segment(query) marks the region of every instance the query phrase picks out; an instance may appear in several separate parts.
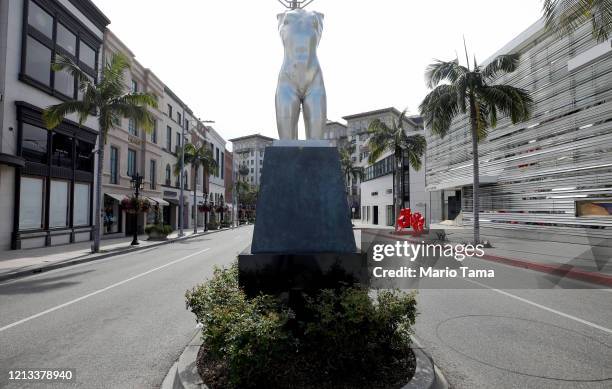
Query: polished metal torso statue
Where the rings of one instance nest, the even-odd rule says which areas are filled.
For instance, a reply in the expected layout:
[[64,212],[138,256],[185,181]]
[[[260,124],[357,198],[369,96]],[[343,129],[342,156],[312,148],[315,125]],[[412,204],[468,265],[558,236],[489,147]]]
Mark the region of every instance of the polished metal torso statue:
[[284,60],[279,76],[276,94],[276,113],[278,133],[281,140],[293,140],[298,139],[298,122],[301,109],[303,109],[306,139],[322,139],[324,129],[327,119],[327,110],[326,93],[321,69],[317,56],[317,49],[323,29],[324,14],[299,8],[294,8],[278,15],[279,30],[284,47]]

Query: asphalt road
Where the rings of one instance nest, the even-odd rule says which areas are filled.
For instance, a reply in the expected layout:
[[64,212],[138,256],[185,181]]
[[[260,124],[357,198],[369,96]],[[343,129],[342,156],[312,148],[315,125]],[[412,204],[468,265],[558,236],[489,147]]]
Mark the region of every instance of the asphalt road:
[[[7,386],[8,371],[41,368],[75,368],[77,387],[98,388],[150,388],[159,386],[168,370],[196,331],[194,316],[185,309],[183,292],[210,276],[214,265],[231,264],[237,253],[250,243],[252,228],[247,227],[201,237],[148,250],[66,268],[6,283],[0,285],[0,387]],[[419,315],[415,332],[421,345],[431,354],[453,388],[612,388],[612,291],[576,281],[554,279],[544,274],[480,260],[470,260],[465,263],[472,268],[493,269],[504,279],[503,289],[493,280],[454,280],[453,289],[439,289],[436,284],[420,283],[418,301]]]
[[8,384],[8,371],[47,368],[72,368],[76,370],[76,386],[84,388],[158,388],[169,369],[196,332],[195,316],[185,308],[184,292],[210,277],[215,265],[229,264],[250,242],[253,227],[242,227],[133,253],[87,263],[0,284],[0,387],[46,387],[50,384]]

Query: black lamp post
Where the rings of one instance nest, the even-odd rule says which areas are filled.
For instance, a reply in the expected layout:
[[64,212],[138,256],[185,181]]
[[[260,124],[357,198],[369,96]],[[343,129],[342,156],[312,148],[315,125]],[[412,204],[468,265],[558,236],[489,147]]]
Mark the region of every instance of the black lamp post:
[[[208,225],[208,213],[206,210],[204,213],[204,231],[206,232],[208,228],[207,223]],[[204,193],[203,194],[203,204],[205,208],[207,205],[207,200],[208,194]]]
[[220,216],[220,220],[218,221],[224,221],[224,200],[223,195],[220,195],[219,200],[219,208],[221,209]]
[[139,245],[138,238],[138,224],[139,204],[138,200],[139,198],[140,190],[143,189],[143,181],[144,177],[137,173],[132,176],[131,182],[131,188],[135,190],[136,207],[133,220],[133,240],[130,245]]

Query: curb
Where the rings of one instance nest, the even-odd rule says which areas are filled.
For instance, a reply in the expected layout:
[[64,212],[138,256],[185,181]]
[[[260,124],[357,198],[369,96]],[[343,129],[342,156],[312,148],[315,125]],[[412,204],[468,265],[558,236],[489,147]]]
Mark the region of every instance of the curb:
[[[198,373],[196,362],[198,352],[202,342],[200,335],[200,330],[198,329],[195,335],[185,349],[171,368],[161,384],[161,389],[208,389]],[[422,348],[417,346],[418,342],[414,341],[416,347],[412,348],[415,355],[416,366],[413,378],[401,389],[446,389],[449,387],[447,382],[441,372],[435,365],[432,358],[424,352]]]
[[612,276],[610,276],[598,273],[577,269],[570,265],[563,264],[555,266],[533,262],[525,260],[519,260],[486,254],[480,258],[490,261],[505,264],[511,266],[524,268],[553,275],[570,278],[578,280],[610,287],[612,287]]
[[[486,254],[482,257],[476,258],[507,265],[536,271],[586,282],[609,287],[612,287],[612,275],[607,275],[599,273],[578,269],[570,265],[564,264],[560,264],[556,266],[534,262],[522,259],[514,259]],[[419,241],[403,237],[398,235],[395,239],[404,240],[413,243],[422,243]]]
[[99,254],[90,254],[61,262],[37,267],[11,273],[0,275],[0,282],[12,280],[49,271],[79,264],[126,254],[160,246],[188,240],[194,238],[229,230],[229,228],[211,231],[201,232],[190,235],[153,243],[143,246],[129,247],[123,250],[119,250],[115,252],[111,252]]

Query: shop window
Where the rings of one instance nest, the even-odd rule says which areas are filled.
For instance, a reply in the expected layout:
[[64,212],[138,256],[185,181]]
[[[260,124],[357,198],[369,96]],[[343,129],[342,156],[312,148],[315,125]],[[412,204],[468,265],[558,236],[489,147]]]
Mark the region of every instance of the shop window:
[[56,180],[51,180],[50,191],[49,214],[49,228],[59,228],[68,226],[68,215],[69,193],[69,182]]
[[53,29],[53,16],[41,8],[34,2],[30,1],[29,5],[28,14],[28,24],[33,27],[38,31],[50,39],[52,39]]
[[94,144],[90,143],[80,140],[76,140],[76,169],[82,171],[93,172],[93,152]]
[[119,163],[118,156],[118,149],[115,147],[111,146],[110,153],[110,183],[115,185],[119,183],[118,168]]
[[56,41],[59,46],[70,54],[74,56],[76,55],[76,46],[77,38],[75,34],[73,33],[61,23],[57,23],[57,36]]
[[595,200],[577,201],[575,202],[576,216],[579,217],[612,217],[612,199],[607,200]]
[[43,225],[44,184],[44,180],[41,178],[36,178],[21,176],[20,192],[19,229],[22,230],[41,229]]
[[67,57],[77,63],[93,82],[96,75],[96,63],[97,51],[95,44],[87,44],[84,40],[96,41],[96,37],[92,35],[84,28],[80,28],[74,23],[74,19],[59,10],[56,2],[37,2],[30,0],[24,2],[24,10],[27,14],[28,25],[26,29],[27,34],[23,48],[23,58],[20,79],[51,94],[74,98],[77,90],[74,77],[66,71],[55,72],[52,78],[51,62],[59,60],[59,56]]
[[27,44],[25,70],[26,74],[30,77],[46,86],[50,86],[51,82],[51,65],[52,51],[44,45],[32,37],[27,37]]
[[133,177],[136,173],[136,151],[129,149],[128,150],[128,158],[127,162],[128,162],[127,170],[127,174],[129,177]]
[[22,123],[22,157],[29,161],[47,164],[48,136],[48,131],[44,129],[26,123]]
[[72,168],[72,138],[63,134],[55,133],[52,138],[52,164],[55,166],[65,167],[68,168]]
[[90,185],[81,183],[75,183],[74,192],[74,203],[73,226],[86,226],[90,225]]
[[79,60],[86,65],[92,69],[95,69],[95,63],[96,65],[95,57],[96,59],[96,54],[95,50],[85,43],[84,42],[80,42]]

